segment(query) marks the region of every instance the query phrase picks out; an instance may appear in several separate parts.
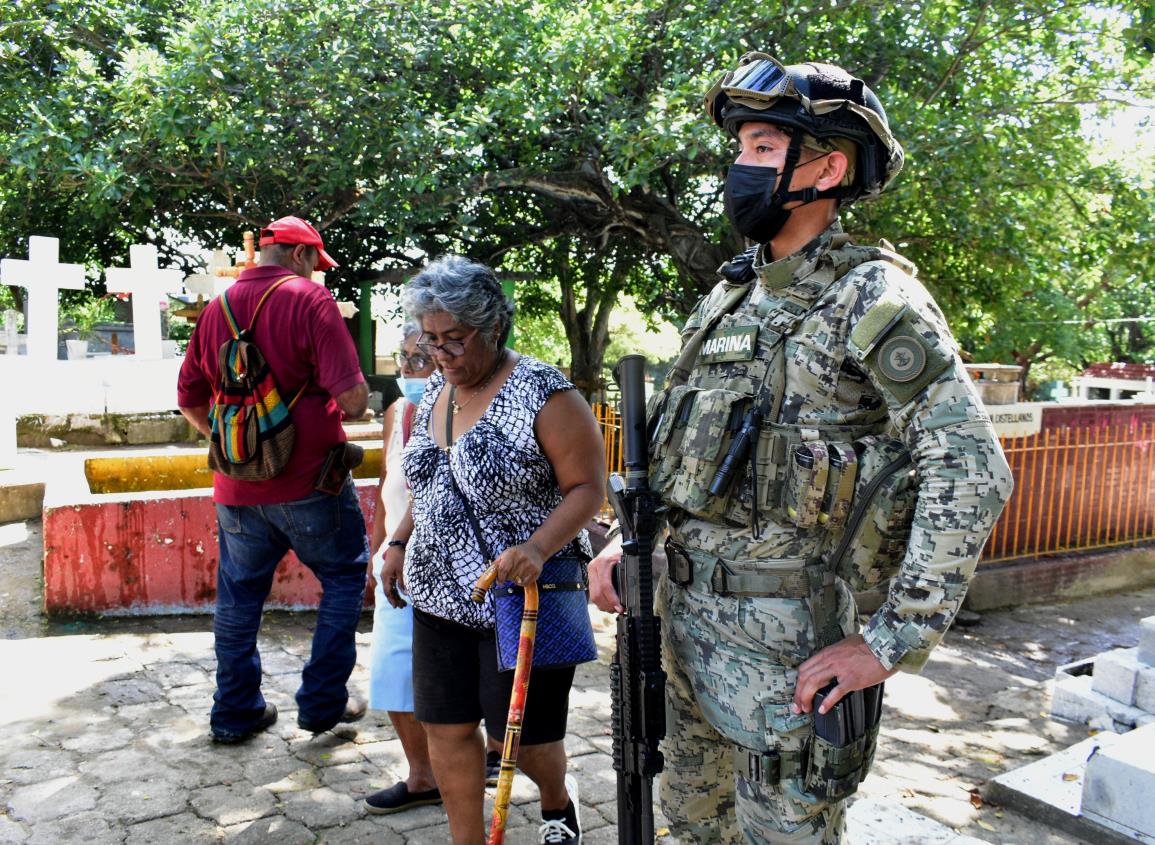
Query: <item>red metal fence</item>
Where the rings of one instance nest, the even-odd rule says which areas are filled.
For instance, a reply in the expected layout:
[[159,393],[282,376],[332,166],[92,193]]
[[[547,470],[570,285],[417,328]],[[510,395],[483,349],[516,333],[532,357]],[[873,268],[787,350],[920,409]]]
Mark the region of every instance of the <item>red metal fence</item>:
[[1003,445],[1015,479],[1015,489],[984,550],[983,562],[1085,551],[1155,540],[1155,423],[1137,425],[1054,429],[1032,436],[1004,439]]
[[[1015,480],[1015,489],[991,535],[982,555],[981,563],[1083,551],[1155,541],[1155,422],[1133,421],[1129,424],[1049,429],[1033,436],[1004,438],[1002,444]],[[605,457],[608,470],[621,472],[621,428],[615,407],[598,404],[593,407],[605,439]]]

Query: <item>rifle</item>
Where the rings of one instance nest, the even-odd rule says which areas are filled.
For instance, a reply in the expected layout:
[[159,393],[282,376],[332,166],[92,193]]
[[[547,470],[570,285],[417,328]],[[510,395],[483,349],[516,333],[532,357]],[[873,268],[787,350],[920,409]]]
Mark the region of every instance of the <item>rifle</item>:
[[631,354],[619,360],[613,374],[620,387],[625,480],[616,472],[609,477],[608,497],[618,519],[623,538],[621,559],[614,572],[615,587],[626,611],[617,618],[616,652],[611,665],[611,684],[614,767],[617,773],[619,845],[651,845],[655,841],[652,793],[654,776],[663,770],[663,757],[657,746],[665,733],[665,674],[660,665],[660,622],[654,615],[652,552],[657,525],[656,500],[648,484],[648,455],[644,387],[645,357]]

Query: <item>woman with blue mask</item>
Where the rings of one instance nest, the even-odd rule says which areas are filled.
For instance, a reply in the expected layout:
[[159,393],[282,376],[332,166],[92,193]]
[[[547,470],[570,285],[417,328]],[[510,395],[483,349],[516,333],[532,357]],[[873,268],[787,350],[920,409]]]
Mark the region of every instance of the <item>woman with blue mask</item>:
[[391,814],[421,805],[442,803],[435,783],[424,730],[413,714],[412,668],[412,610],[409,606],[393,607],[386,598],[380,574],[386,551],[393,542],[392,535],[407,508],[408,490],[401,464],[401,453],[408,440],[416,407],[420,404],[427,378],[435,369],[432,359],[415,348],[422,331],[414,322],[408,322],[404,325],[402,346],[394,356],[399,369],[398,382],[403,394],[385,411],[383,425],[383,446],[378,500],[370,536],[375,598],[374,624],[371,643],[369,709],[387,711],[407,758],[409,773],[405,780],[367,797],[365,804],[368,813]]

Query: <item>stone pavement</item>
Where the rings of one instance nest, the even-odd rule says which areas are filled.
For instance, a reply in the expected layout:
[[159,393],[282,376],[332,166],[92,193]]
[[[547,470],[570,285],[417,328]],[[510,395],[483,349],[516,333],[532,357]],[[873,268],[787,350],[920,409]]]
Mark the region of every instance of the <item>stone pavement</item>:
[[[38,522],[0,525],[0,664],[6,668],[0,702],[0,845],[196,845],[220,842],[285,845],[379,843],[418,845],[449,842],[443,810],[432,806],[385,818],[366,815],[358,799],[403,777],[406,768],[399,743],[382,713],[315,738],[296,728],[293,695],[309,645],[311,614],[268,614],[261,638],[266,695],[282,711],[278,724],[241,747],[216,746],[209,742],[207,716],[213,690],[210,621],[207,617],[128,618],[50,623],[36,614],[35,575],[41,547]],[[1122,595],[985,615],[974,625],[953,630],[921,676],[898,676],[888,683],[879,761],[850,810],[850,841],[860,845],[973,845],[984,842],[1024,845],[1066,845],[1079,841],[983,801],[980,788],[991,777],[1082,739],[1086,733],[1048,720],[1049,680],[1057,664],[1137,642],[1138,619],[1155,613],[1155,589]],[[596,614],[601,662],[579,668],[572,700],[568,753],[580,786],[586,845],[616,843],[614,773],[610,762],[609,701],[606,664],[612,645],[612,619]],[[536,788],[519,775],[513,789],[510,845],[536,842]],[[370,615],[365,615],[358,640],[359,662],[350,687],[365,690]]]

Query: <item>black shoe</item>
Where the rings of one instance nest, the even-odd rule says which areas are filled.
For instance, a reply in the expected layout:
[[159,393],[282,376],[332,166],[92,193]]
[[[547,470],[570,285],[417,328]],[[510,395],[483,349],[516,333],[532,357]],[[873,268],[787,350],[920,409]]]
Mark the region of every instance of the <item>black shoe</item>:
[[488,787],[496,786],[499,779],[501,759],[501,752],[490,750],[486,754],[485,783]]
[[247,730],[239,733],[224,731],[212,730],[212,741],[219,744],[238,744],[246,741],[256,734],[265,730],[277,722],[278,716],[277,708],[272,703],[266,703],[263,713],[254,725]]
[[371,814],[382,815],[398,813],[419,806],[441,804],[442,798],[438,788],[417,792],[410,792],[405,782],[401,781],[389,788],[379,791],[368,796],[363,800],[367,812]]
[[367,704],[362,698],[348,697],[343,713],[338,718],[327,723],[312,723],[298,717],[298,725],[302,730],[316,734],[330,730],[338,724],[356,722],[363,718],[367,710]]
[[573,845],[580,845],[582,838],[580,819],[579,791],[576,779],[572,774],[566,774],[565,779],[566,790],[570,800],[563,818],[544,819],[539,829],[539,845],[565,845],[569,842]]

